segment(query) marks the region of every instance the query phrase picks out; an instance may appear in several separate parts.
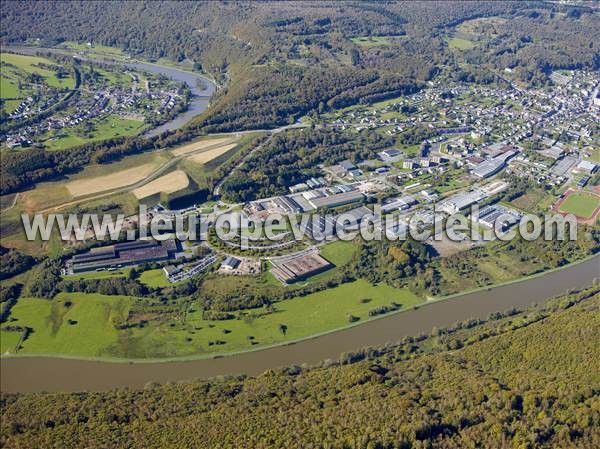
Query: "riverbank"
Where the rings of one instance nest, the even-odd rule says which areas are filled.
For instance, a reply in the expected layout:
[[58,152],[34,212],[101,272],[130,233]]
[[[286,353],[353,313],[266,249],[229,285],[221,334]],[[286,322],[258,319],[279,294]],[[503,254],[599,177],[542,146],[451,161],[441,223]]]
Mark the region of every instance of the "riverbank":
[[207,76],[196,73],[177,67],[162,65],[145,61],[121,59],[114,57],[103,56],[91,57],[82,56],[80,51],[66,49],[19,46],[5,46],[2,50],[28,55],[34,55],[40,52],[53,53],[64,55],[78,55],[78,59],[103,64],[118,65],[152,73],[161,74],[178,82],[186,84],[192,93],[192,98],[186,110],[159,126],[145,132],[144,135],[149,136],[159,135],[164,132],[179,129],[208,108],[211,96],[215,93],[217,87],[214,81]]
[[600,275],[600,256],[596,255],[553,271],[537,274],[521,280],[428,302],[416,308],[310,337],[299,341],[289,342],[266,348],[208,358],[198,358],[133,361],[117,360],[80,359],[40,355],[30,356],[3,357],[0,363],[2,369],[1,390],[18,392],[100,390],[118,387],[142,388],[149,381],[163,382],[241,373],[255,375],[272,368],[303,363],[313,364],[326,359],[337,359],[341,353],[354,351],[367,346],[377,346],[401,340],[405,336],[428,332],[434,327],[444,327],[469,318],[483,318],[493,312],[524,307],[562,294],[572,289],[579,289],[591,285]]

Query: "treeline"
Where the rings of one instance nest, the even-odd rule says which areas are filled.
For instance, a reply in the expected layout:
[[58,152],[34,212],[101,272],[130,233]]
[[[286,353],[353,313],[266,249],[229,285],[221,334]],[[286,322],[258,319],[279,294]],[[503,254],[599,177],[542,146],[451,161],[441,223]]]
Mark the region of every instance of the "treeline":
[[0,245],[0,280],[6,279],[21,273],[32,267],[36,263],[36,259],[15,249],[8,249]]
[[7,286],[0,286],[0,323],[4,323],[9,317],[11,308],[15,305],[21,293],[23,285],[19,283],[15,283]]
[[600,398],[600,379],[593,368],[600,357],[600,291],[597,286],[523,311],[511,310],[441,328],[382,347],[366,348],[314,367],[294,366],[272,370],[251,379],[243,376],[160,385],[151,382],[143,389],[122,389],[103,392],[2,394],[2,447],[94,447],[99,440],[109,447],[167,447],[188,446],[208,448],[327,447],[335,449],[507,447],[548,449],[558,447],[581,449],[600,446],[597,405]]
[[[448,256],[441,257],[428,245],[409,239],[402,242],[392,242],[385,239],[381,241],[364,242],[347,270],[348,275],[358,278],[364,278],[375,284],[382,282],[398,287],[407,287],[417,294],[442,296],[494,284],[507,279],[517,279],[521,277],[560,267],[600,252],[600,229],[579,226],[576,240],[572,241],[567,237],[562,241],[558,239],[555,230],[552,239],[545,240],[543,234],[535,240],[527,240],[518,235],[510,241],[496,241]],[[499,277],[497,273],[502,273],[504,277]]]

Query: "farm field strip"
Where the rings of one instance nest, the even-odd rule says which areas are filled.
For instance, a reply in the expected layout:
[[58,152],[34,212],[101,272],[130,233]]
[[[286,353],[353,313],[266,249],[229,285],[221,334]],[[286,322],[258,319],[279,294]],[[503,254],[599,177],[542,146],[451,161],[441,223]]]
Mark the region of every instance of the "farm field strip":
[[192,162],[200,164],[204,164],[213,160],[222,155],[226,153],[237,146],[237,143],[233,143],[228,145],[227,145],[216,148],[187,157],[186,159]]
[[150,175],[156,167],[156,164],[148,163],[143,165],[124,170],[111,174],[88,179],[77,180],[69,182],[66,186],[70,193],[75,197],[79,197],[132,185]]
[[[395,303],[401,308],[408,309],[423,302],[407,289],[398,289],[382,284],[375,286],[364,280],[358,280],[332,289],[274,303],[275,313],[248,319],[224,320],[205,320],[200,309],[188,313],[184,322],[169,322],[131,330],[118,330],[111,324],[115,319],[124,320],[136,300],[134,297],[79,293],[61,293],[52,300],[24,298],[12,309],[16,324],[30,326],[35,330],[17,353],[34,354],[60,354],[86,357],[133,357],[137,358],[215,354],[234,351],[241,351],[307,337],[347,326],[351,315],[360,320],[370,319],[369,310]],[[2,330],[2,353],[15,353],[14,337],[12,331]],[[151,285],[163,285],[164,277],[162,270],[152,270],[142,280]],[[287,327],[286,332],[282,334],[280,326],[283,322]],[[222,341],[217,345],[210,345],[210,341]]]
[[184,189],[189,186],[189,179],[186,173],[182,170],[177,170],[166,175],[162,176],[147,184],[134,190],[133,193],[138,199],[140,199],[159,193],[174,193]]
[[229,137],[220,138],[208,139],[198,141],[187,144],[171,150],[171,153],[176,156],[192,153],[200,150],[213,148],[211,147],[216,146],[220,146],[238,139]]

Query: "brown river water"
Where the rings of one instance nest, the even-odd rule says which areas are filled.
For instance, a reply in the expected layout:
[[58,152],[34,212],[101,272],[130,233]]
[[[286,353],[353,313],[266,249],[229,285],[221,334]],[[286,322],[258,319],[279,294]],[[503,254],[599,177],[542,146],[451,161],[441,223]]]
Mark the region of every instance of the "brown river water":
[[6,392],[73,391],[98,391],[119,387],[142,388],[147,382],[154,381],[158,382],[177,381],[231,374],[257,375],[269,369],[303,363],[314,364],[326,359],[337,359],[341,353],[354,351],[367,346],[378,346],[399,341],[405,336],[428,332],[434,327],[443,327],[470,318],[485,318],[492,312],[525,307],[565,293],[569,290],[590,286],[594,279],[600,277],[600,254],[581,263],[518,282],[466,294],[424,305],[417,309],[390,315],[352,327],[287,345],[216,358],[166,362],[127,362],[121,363],[46,357],[25,357],[3,358],[0,363],[1,390]]

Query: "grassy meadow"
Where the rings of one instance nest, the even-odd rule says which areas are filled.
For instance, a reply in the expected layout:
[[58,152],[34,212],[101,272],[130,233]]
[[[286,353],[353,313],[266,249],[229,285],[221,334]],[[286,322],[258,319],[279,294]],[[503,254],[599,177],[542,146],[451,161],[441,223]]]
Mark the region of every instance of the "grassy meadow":
[[[359,321],[369,319],[369,309],[396,304],[403,308],[409,308],[421,302],[414,294],[407,290],[381,285],[374,286],[362,279],[327,290],[276,303],[272,314],[260,309],[245,313],[236,312],[236,320],[212,321],[203,319],[201,308],[191,307],[184,316],[152,321],[146,326],[120,330],[115,325],[124,321],[137,298],[78,293],[61,293],[52,300],[23,298],[13,308],[11,325],[30,326],[34,332],[23,342],[19,354],[58,354],[87,357],[127,357],[131,358],[197,356],[241,351],[303,338],[347,326],[351,315]],[[2,330],[1,353],[14,353],[19,333]]]

